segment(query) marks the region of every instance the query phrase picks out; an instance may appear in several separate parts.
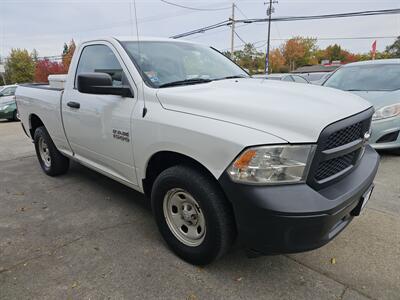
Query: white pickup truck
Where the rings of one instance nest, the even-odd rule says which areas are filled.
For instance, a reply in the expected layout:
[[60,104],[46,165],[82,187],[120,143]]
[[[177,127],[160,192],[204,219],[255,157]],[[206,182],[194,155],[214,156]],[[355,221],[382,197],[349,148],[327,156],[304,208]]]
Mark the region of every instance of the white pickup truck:
[[160,232],[167,244],[180,257],[194,264],[208,264],[225,253],[237,238],[251,255],[299,252],[317,248],[336,237],[363,208],[370,197],[380,158],[367,143],[373,109],[370,104],[355,95],[323,87],[251,78],[247,73],[215,49],[194,43],[165,39],[127,39],[107,38],[84,42],[75,52],[63,90],[44,85],[25,85],[18,87],[16,94],[19,113],[25,133],[33,139],[40,165],[47,175],[56,176],[67,172],[70,158],[149,196]]

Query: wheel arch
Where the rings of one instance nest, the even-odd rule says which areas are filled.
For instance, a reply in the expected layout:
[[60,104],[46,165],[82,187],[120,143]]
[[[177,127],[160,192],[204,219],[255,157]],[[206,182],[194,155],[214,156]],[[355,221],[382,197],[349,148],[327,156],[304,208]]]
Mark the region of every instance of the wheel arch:
[[34,138],[34,134],[36,129],[41,126],[45,126],[43,122],[40,118],[40,117],[33,113],[29,115],[29,132],[32,139]]
[[143,189],[145,195],[150,197],[151,193],[152,186],[155,180],[160,173],[170,167],[177,165],[188,165],[200,170],[211,178],[213,178],[218,183],[217,179],[204,164],[193,158],[187,155],[178,152],[172,151],[160,151],[153,154],[148,161],[146,165],[145,172],[145,177],[146,178],[142,179]]

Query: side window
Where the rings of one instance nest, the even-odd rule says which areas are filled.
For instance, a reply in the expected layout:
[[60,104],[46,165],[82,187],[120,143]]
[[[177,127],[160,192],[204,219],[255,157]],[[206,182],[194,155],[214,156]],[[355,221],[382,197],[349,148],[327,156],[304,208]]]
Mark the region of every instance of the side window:
[[302,83],[308,83],[308,81],[303,78],[304,77],[293,75],[295,76],[292,76],[295,82]]
[[293,76],[287,75],[289,76],[285,76],[282,80],[285,81],[293,82],[294,81],[292,77]]
[[75,88],[77,85],[77,79],[79,74],[86,73],[91,73],[95,72],[104,73],[108,73],[112,78],[113,82],[113,86],[121,86],[126,80],[122,68],[117,59],[115,55],[109,47],[105,45],[91,45],[85,47],[82,51],[79,61],[75,78]]

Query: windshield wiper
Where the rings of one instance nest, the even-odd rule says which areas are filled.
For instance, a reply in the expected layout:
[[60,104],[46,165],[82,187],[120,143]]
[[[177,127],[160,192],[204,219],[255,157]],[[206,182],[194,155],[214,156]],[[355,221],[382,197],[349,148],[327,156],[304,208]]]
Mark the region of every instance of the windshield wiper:
[[228,79],[243,78],[248,78],[248,76],[244,75],[231,75],[233,76],[228,76],[220,78],[214,79],[217,80],[223,80]]
[[207,83],[212,81],[211,79],[197,78],[191,78],[193,79],[188,79],[184,80],[176,81],[171,82],[160,85],[159,88],[170,87],[184,85],[196,84],[203,83]]

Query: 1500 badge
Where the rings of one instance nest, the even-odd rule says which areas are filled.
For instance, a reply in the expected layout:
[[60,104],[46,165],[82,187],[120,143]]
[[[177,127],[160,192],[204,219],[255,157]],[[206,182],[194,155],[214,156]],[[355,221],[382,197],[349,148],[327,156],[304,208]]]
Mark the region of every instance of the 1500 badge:
[[129,132],[115,129],[113,129],[113,138],[126,142],[129,142],[130,140],[129,136]]

